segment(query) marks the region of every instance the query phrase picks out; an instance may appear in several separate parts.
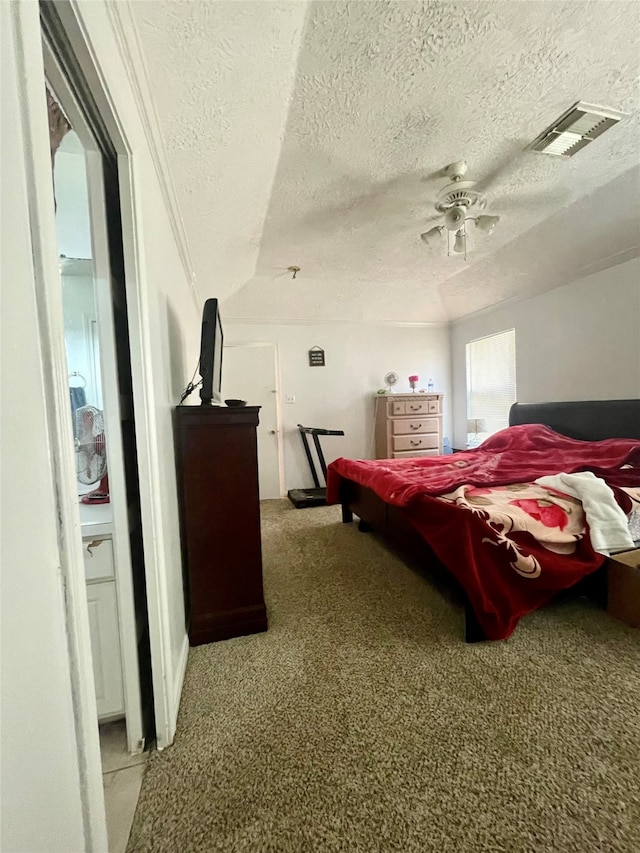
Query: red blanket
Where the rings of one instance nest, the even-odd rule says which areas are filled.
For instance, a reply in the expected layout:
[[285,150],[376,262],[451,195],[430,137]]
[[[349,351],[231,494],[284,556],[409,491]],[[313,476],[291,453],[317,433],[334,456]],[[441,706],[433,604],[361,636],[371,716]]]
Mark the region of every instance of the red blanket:
[[369,488],[390,504],[401,506],[440,559],[462,584],[488,639],[509,637],[521,616],[533,610],[599,567],[605,559],[591,548],[583,519],[571,534],[572,547],[561,552],[549,548],[548,537],[536,538],[533,524],[515,524],[513,513],[527,515],[548,527],[562,526],[562,512],[548,508],[554,505],[550,495],[523,498],[514,493],[513,500],[500,499],[497,511],[489,497],[467,487],[490,487],[530,483],[542,475],[590,470],[610,484],[625,512],[630,510],[631,500],[623,488],[640,486],[640,441],[619,439],[596,442],[584,442],[566,438],[541,425],[523,425],[506,429],[488,439],[477,450],[446,456],[374,461],[338,459],[328,467],[327,502],[338,503],[340,480],[343,476]]

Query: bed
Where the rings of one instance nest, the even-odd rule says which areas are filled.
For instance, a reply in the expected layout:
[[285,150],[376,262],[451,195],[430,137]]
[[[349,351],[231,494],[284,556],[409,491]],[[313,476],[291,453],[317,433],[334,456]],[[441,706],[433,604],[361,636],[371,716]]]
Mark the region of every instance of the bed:
[[[606,589],[605,549],[596,544],[600,492],[571,492],[576,483],[589,489],[607,484],[612,515],[640,510],[640,399],[515,405],[510,410],[509,428],[491,437],[478,448],[446,456],[388,460],[335,460],[328,468],[327,500],[342,505],[342,521],[348,523],[357,515],[361,532],[373,531],[432,574],[443,575],[460,596],[465,611],[465,639],[469,642],[503,639],[511,635],[521,617],[550,601],[565,590],[578,588],[600,594]],[[559,483],[555,475],[572,475]]]

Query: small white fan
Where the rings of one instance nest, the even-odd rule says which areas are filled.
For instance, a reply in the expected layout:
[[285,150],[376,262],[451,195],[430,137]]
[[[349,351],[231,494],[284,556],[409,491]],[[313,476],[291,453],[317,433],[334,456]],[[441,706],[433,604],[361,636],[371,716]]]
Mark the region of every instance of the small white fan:
[[397,384],[399,380],[399,376],[398,373],[391,371],[386,374],[384,378],[384,382],[386,387],[387,393],[393,393],[393,386]]
[[103,412],[90,405],[86,405],[75,410],[73,423],[76,455],[76,473],[78,481],[84,485],[92,485],[99,482],[99,487],[84,495],[81,499],[83,503],[110,503],[108,479],[106,447]]

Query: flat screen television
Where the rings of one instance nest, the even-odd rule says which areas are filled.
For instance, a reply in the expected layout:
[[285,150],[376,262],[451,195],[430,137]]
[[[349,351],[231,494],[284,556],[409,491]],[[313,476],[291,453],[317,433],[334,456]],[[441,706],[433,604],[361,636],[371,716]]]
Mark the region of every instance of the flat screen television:
[[201,405],[222,405],[221,392],[222,362],[223,346],[223,332],[219,309],[218,298],[209,298],[204,304],[202,320],[200,357],[199,370],[201,378],[201,386],[200,391]]

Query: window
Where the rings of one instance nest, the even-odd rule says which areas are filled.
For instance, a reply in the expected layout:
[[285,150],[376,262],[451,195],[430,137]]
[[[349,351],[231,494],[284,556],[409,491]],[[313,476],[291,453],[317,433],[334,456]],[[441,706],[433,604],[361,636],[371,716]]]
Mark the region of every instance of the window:
[[469,442],[472,446],[489,435],[508,426],[508,416],[510,407],[516,400],[515,333],[515,328],[506,331],[469,342],[466,346],[467,399],[467,429]]

